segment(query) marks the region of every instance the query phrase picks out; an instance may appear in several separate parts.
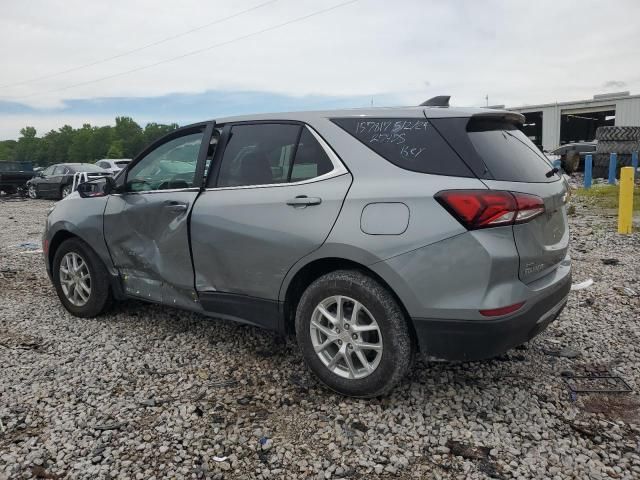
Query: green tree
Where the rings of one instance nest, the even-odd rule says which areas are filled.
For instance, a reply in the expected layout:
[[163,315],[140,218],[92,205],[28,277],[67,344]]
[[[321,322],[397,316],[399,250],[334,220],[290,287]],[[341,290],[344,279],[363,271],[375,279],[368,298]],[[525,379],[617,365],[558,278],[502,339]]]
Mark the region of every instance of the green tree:
[[174,123],[170,124],[160,124],[153,122],[147,124],[144,129],[144,141],[146,146],[150,144],[159,138],[172,131],[178,128],[178,124]]
[[124,158],[123,149],[121,140],[115,140],[110,146],[107,152],[106,157],[110,159],[117,158]]
[[91,138],[89,139],[88,151],[90,158],[94,160],[98,160],[106,157],[112,141],[113,134],[111,126],[104,126],[102,127],[93,127]]
[[15,161],[22,161],[35,162],[37,159],[37,155],[39,147],[39,138],[36,136],[37,132],[35,128],[30,126],[27,126],[20,130],[21,137],[18,139],[15,151]]
[[68,157],[70,162],[83,163],[87,163],[93,160],[89,151],[90,143],[93,131],[89,124],[84,124],[82,128],[74,131],[72,140],[68,152]]
[[101,158],[131,158],[141,151],[145,146],[178,127],[177,123],[161,124],[154,122],[148,123],[143,130],[131,117],[116,117],[114,127],[110,126],[95,127],[85,123],[81,129],[75,129],[67,124],[57,130],[51,130],[39,139],[35,127],[26,127],[21,130],[21,135],[18,141],[12,140],[0,141],[0,160],[12,160],[29,161],[45,166],[57,163],[72,162],[93,162]]
[[116,117],[115,123],[113,140],[122,142],[122,153],[124,157],[131,158],[137,154],[143,147],[144,141],[142,128],[130,117]]
[[17,140],[6,140],[4,141],[0,141],[0,161],[10,161],[14,160],[15,156],[15,152],[17,144]]

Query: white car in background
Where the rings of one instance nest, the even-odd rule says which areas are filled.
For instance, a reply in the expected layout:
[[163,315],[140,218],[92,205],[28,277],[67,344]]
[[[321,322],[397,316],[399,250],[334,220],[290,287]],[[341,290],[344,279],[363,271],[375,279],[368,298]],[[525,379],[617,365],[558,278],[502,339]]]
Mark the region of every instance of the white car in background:
[[132,160],[130,159],[102,159],[98,161],[97,160],[96,165],[107,170],[111,172],[114,176],[124,169]]

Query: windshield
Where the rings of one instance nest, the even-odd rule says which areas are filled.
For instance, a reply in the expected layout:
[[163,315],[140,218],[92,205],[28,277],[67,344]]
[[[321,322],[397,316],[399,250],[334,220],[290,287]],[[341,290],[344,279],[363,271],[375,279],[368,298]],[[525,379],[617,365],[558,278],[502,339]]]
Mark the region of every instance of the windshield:
[[117,167],[123,168],[127,166],[130,162],[130,160],[124,160],[122,161],[118,161],[114,162]]
[[0,162],[0,171],[11,172],[18,172],[23,171],[30,172],[34,171],[31,162]]

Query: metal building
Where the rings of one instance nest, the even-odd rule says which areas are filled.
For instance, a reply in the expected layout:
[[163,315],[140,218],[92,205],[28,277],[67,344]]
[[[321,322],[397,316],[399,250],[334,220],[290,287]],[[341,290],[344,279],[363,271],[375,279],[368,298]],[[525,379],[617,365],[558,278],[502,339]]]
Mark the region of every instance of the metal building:
[[524,131],[534,143],[545,150],[551,150],[563,144],[580,141],[590,141],[595,139],[595,131],[600,126],[640,126],[640,95],[632,95],[628,92],[623,92],[595,95],[593,99],[577,101],[553,103],[510,108],[508,110],[522,113],[525,117]]

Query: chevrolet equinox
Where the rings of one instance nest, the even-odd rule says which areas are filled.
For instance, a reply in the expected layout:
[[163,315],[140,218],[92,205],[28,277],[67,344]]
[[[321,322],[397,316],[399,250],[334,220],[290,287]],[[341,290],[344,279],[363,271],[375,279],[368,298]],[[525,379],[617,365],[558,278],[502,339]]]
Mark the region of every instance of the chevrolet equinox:
[[113,300],[137,298],[295,335],[307,365],[326,386],[347,396],[370,397],[386,393],[404,376],[417,352],[442,359],[471,361],[494,357],[534,337],[556,318],[566,302],[571,280],[566,209],[567,185],[520,129],[523,116],[505,111],[429,106],[271,114],[218,119],[177,129],[148,147],[117,177],[88,181],[49,211],[43,245],[47,269],[63,306],[76,317],[93,317],[105,311]]

